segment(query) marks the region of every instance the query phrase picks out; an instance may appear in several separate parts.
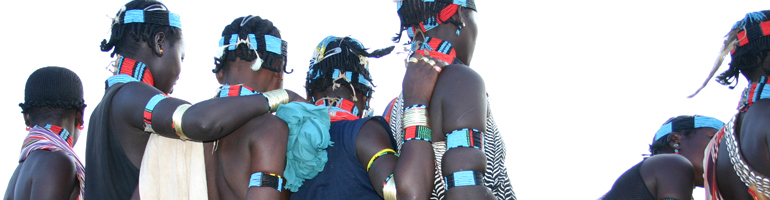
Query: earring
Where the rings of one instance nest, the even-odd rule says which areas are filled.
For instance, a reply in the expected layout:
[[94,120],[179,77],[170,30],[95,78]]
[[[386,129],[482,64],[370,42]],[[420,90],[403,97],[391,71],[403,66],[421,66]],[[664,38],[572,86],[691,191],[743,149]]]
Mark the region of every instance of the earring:
[[680,154],[679,151],[679,149],[675,149],[675,154]]
[[159,52],[161,54],[163,54],[164,50],[162,49],[160,49]]
[[459,25],[457,30],[456,33],[459,37],[460,34],[461,29],[462,31],[463,26],[464,25]]
[[31,127],[30,126],[26,126],[26,131],[30,131],[31,129]]
[[672,146],[677,149],[675,149],[675,154],[679,154],[679,148],[678,150],[679,144],[680,143],[677,143]]
[[78,127],[79,130],[84,130],[84,125],[82,124],[81,123]]

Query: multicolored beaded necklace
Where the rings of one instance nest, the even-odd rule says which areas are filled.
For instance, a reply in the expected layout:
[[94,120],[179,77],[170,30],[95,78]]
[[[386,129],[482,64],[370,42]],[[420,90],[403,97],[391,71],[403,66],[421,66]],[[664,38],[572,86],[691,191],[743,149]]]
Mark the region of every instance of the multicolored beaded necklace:
[[746,112],[753,103],[761,99],[770,99],[770,86],[768,86],[767,81],[768,81],[766,77],[762,76],[759,82],[753,83],[748,86],[744,91],[742,95],[739,107],[740,112]]
[[56,125],[46,124],[43,128],[59,136],[64,140],[65,140],[68,145],[72,148],[74,146],[72,137],[71,136],[70,132],[65,129],[61,127]]
[[218,92],[217,93],[217,97],[228,97],[243,96],[258,95],[263,94],[259,92],[252,89],[247,86],[243,85],[227,85],[227,84],[220,87]]
[[111,77],[107,79],[106,87],[110,87],[115,84],[119,83],[136,82],[140,81],[149,85],[154,86],[154,80],[152,75],[148,67],[143,63],[132,59],[119,56],[114,65],[116,75]]
[[332,122],[344,120],[352,120],[361,119],[358,115],[360,112],[357,106],[356,107],[354,102],[343,98],[333,98],[325,97],[316,101],[315,105],[321,106],[325,106],[329,108],[328,112]]
[[[456,57],[456,52],[451,43],[437,38],[425,37],[425,41],[421,45],[418,50],[414,52],[424,56],[428,55],[428,56],[439,59],[447,63],[451,64],[455,61]],[[413,50],[417,47],[413,46]]]

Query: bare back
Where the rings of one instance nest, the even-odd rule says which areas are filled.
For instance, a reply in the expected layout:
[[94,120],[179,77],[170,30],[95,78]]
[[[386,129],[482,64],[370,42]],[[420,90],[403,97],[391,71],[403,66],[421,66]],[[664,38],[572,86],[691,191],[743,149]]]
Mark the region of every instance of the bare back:
[[[741,156],[750,167],[757,172],[767,177],[770,176],[770,152],[768,146],[768,136],[770,132],[770,100],[760,100],[755,102],[748,111],[739,114],[736,119],[734,134],[738,141]],[[722,142],[719,147],[719,153],[716,165],[717,183],[722,196],[729,199],[752,199],[748,192],[748,187],[742,182],[733,169],[733,165],[730,161],[730,157],[726,142]]]
[[76,176],[77,170],[74,163],[75,161],[64,153],[44,150],[38,150],[31,153],[24,162],[20,162],[9,182],[4,199],[8,200],[15,199],[68,199],[73,200],[77,199],[80,191],[79,183]]

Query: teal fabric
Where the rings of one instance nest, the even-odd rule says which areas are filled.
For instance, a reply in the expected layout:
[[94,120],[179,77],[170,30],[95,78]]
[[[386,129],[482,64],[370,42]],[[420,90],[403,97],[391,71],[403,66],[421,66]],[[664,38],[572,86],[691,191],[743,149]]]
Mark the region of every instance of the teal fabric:
[[284,105],[280,105],[276,112],[276,116],[284,120],[288,124],[289,130],[286,159],[287,163],[284,176],[287,181],[285,188],[295,193],[306,179],[312,179],[323,169],[328,159],[326,149],[334,143],[330,141],[329,131],[331,123],[327,108],[323,106],[317,106],[307,103],[293,102]]

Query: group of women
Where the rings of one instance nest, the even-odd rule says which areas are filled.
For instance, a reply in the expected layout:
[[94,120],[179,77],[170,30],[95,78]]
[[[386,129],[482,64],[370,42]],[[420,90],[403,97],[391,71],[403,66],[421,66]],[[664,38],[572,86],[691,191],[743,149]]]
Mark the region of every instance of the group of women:
[[707,200],[738,199],[770,199],[770,180],[767,176],[770,172],[770,149],[768,145],[770,133],[770,93],[764,92],[770,89],[767,85],[767,78],[770,73],[770,58],[767,54],[770,50],[770,11],[760,11],[746,14],[745,18],[737,22],[730,30],[710,75],[699,90],[705,87],[720,67],[725,56],[732,55],[729,69],[717,76],[716,81],[731,88],[735,87],[741,75],[749,82],[749,86],[743,91],[737,113],[727,124],[712,117],[698,116],[680,116],[669,119],[655,134],[650,150],[652,156],[645,159],[621,175],[603,199],[680,199],[691,199],[694,187],[705,187]]
[[223,29],[213,72],[221,85],[214,98],[194,104],[169,96],[180,74],[184,54],[181,18],[156,0],[134,0],[127,3],[113,18],[110,38],[101,42],[101,50],[116,59],[111,65],[114,75],[105,81],[105,94],[91,115],[85,157],[88,169],[72,150],[83,127],[84,102],[80,78],[68,69],[57,67],[40,68],[29,77],[25,90],[25,102],[21,104],[30,133],[25,140],[19,165],[8,186],[5,199],[516,199],[505,166],[505,147],[489,107],[483,79],[470,66],[477,35],[474,0],[402,0],[396,2],[401,25],[400,34],[406,32],[412,45],[412,54],[405,64],[407,69],[402,85],[403,92],[391,102],[383,116],[374,116],[369,106],[373,88],[368,59],[389,55],[393,47],[370,51],[354,38],[330,36],[322,40],[316,48],[307,73],[305,96],[281,88],[286,69],[287,43],[271,21],[252,15],[237,18]]

